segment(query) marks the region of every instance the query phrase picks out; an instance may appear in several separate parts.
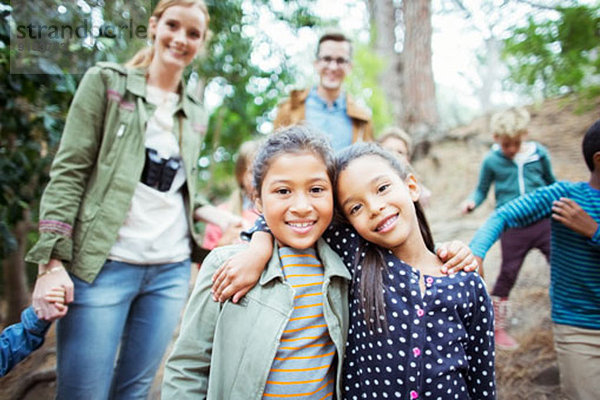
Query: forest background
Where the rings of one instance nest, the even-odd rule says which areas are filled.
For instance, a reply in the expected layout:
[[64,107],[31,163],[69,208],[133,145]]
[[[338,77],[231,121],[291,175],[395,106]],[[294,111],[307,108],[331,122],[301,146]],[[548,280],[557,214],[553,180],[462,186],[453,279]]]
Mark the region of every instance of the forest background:
[[[418,157],[427,157],[431,147],[446,140],[451,128],[511,104],[539,104],[549,98],[576,98],[576,110],[586,111],[600,94],[600,6],[597,1],[509,0],[375,0],[361,1],[285,0],[208,0],[213,34],[204,57],[195,62],[186,78],[204,100],[212,114],[200,162],[202,183],[212,199],[222,199],[232,188],[235,153],[243,141],[271,132],[275,106],[291,89],[315,83],[312,71],[316,39],[325,30],[340,28],[355,40],[354,69],[347,83],[348,90],[372,110],[376,133],[389,124],[403,126],[417,142]],[[24,264],[24,254],[36,239],[39,202],[60,137],[68,108],[83,72],[97,61],[125,61],[146,42],[145,36],[116,34],[127,20],[145,24],[156,1],[132,0],[23,1],[0,2],[0,256],[2,273],[0,277],[0,324],[5,325],[17,321],[21,310],[28,304],[37,266]],[[60,45],[61,51],[34,49],[41,39],[29,36],[29,52],[17,48],[22,26],[32,22],[49,26],[85,26],[84,34],[49,38],[43,45]],[[433,72],[458,61],[465,70],[440,84]],[[444,43],[438,50],[446,56],[435,65],[432,41]],[[447,27],[455,28],[451,36]]]

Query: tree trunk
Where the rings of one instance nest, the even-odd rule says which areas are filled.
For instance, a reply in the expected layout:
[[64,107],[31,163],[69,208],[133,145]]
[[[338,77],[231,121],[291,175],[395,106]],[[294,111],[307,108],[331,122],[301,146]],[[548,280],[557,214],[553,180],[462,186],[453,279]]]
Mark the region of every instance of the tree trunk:
[[501,42],[493,36],[485,39],[486,57],[479,66],[478,71],[481,80],[481,84],[477,91],[478,96],[482,112],[487,113],[493,109],[494,105],[492,99],[492,95],[496,89],[496,85],[500,82],[499,66],[501,65],[500,52]]
[[405,28],[404,65],[404,121],[405,129],[412,133],[416,143],[425,140],[438,125],[439,119],[436,101],[435,88],[432,67],[432,52],[431,48],[432,36],[431,13],[431,0],[404,0],[402,3]]
[[387,66],[379,78],[379,84],[383,89],[390,106],[394,120],[398,123],[403,120],[403,116],[404,112],[402,99],[403,73],[403,66],[402,55],[397,46],[399,42],[396,36],[396,28],[401,25],[400,18],[401,11],[394,4],[394,0],[369,0],[369,9],[372,29],[371,30],[374,40],[372,40],[372,46],[377,55],[385,59]]
[[21,312],[30,302],[27,278],[25,271],[25,263],[24,259],[27,245],[27,234],[36,226],[31,222],[29,210],[23,211],[23,219],[17,223],[12,233],[17,241],[17,247],[14,252],[9,253],[3,263],[3,268],[6,298],[8,303],[8,312],[6,320],[6,325],[19,322]]

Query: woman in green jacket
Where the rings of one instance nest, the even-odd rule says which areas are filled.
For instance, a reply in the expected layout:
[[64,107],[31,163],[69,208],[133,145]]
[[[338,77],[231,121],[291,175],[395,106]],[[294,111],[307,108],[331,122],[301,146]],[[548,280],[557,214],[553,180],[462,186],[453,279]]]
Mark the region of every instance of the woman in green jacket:
[[149,21],[150,46],[140,52],[124,66],[110,63],[101,63],[87,71],[72,102],[59,148],[50,173],[51,178],[42,198],[39,228],[41,237],[26,259],[39,264],[39,275],[34,291],[33,304],[47,320],[61,312],[42,298],[50,287],[65,287],[68,311],[57,327],[58,398],[78,399],[145,398],[177,322],[187,294],[192,243],[198,239],[193,231],[193,219],[209,215],[208,220],[226,227],[237,220],[202,201],[197,195],[197,161],[206,126],[207,117],[197,97],[185,88],[182,78],[184,68],[191,63],[206,40],[210,18],[203,0],[160,0]]

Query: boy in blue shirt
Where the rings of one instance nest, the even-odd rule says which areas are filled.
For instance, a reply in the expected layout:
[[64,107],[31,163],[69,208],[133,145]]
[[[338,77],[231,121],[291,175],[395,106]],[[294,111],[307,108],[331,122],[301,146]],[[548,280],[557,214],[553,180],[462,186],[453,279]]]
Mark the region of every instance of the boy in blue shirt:
[[[532,141],[524,142],[530,114],[523,108],[514,108],[492,115],[490,126],[496,143],[486,156],[482,164],[477,187],[468,200],[463,203],[462,209],[463,213],[470,213],[484,201],[491,185],[494,184],[495,189],[496,209],[508,202],[537,188],[552,184],[556,181],[552,169],[548,152],[541,144]],[[512,349],[518,347],[518,342],[505,331],[508,318],[508,297],[515,283],[525,257],[531,249],[538,248],[549,260],[550,248],[550,224],[548,220],[541,220],[531,225],[510,229],[503,233],[501,239],[502,262],[499,275],[492,291],[495,314],[495,339],[497,348]]]
[[[12,325],[3,330],[0,336],[0,377],[5,375],[18,363],[43,344],[45,335],[52,321],[43,319],[39,317],[33,307],[30,306],[21,313],[21,322]],[[51,289],[44,298],[51,302],[62,312],[67,307],[64,303],[64,287]]]
[[563,394],[570,399],[600,399],[600,320],[600,119],[589,129],[583,139],[583,152],[586,163],[591,172],[589,182],[558,182],[512,201],[497,209],[475,235],[470,245],[475,256],[481,260],[492,245],[505,229],[528,225],[551,216],[552,239],[550,295],[555,345]]

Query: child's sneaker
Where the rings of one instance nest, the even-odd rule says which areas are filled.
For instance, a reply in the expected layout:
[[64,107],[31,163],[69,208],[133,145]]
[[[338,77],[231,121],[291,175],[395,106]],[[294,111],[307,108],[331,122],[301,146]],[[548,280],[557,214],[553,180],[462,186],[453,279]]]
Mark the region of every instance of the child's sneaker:
[[494,332],[495,336],[495,344],[498,349],[507,350],[514,350],[519,347],[518,342],[502,328],[496,328]]
[[507,298],[503,298],[493,297],[493,301],[495,320],[495,329],[494,327],[495,343],[497,348],[505,350],[513,350],[519,347],[518,342],[505,330],[508,318],[508,311],[509,311]]

